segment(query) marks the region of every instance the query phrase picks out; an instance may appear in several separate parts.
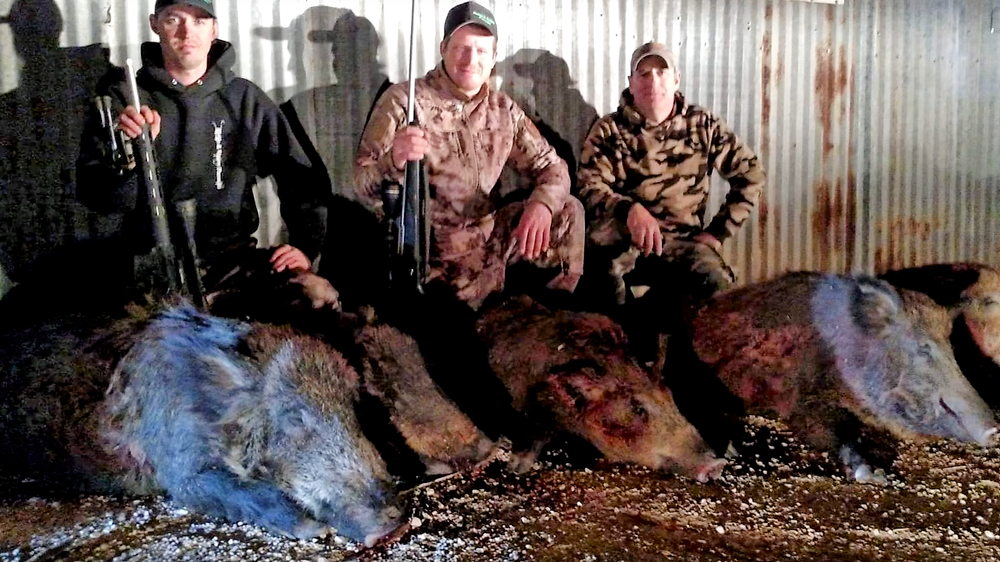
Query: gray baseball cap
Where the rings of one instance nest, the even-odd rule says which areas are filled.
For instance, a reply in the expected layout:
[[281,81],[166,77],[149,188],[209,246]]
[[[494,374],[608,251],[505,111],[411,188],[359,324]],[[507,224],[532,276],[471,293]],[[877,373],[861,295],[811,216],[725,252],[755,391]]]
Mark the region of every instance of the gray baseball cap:
[[676,64],[674,56],[670,49],[666,45],[656,42],[647,42],[634,51],[631,58],[630,70],[633,74],[640,62],[645,58],[651,56],[656,56],[662,59],[668,68],[676,70]]

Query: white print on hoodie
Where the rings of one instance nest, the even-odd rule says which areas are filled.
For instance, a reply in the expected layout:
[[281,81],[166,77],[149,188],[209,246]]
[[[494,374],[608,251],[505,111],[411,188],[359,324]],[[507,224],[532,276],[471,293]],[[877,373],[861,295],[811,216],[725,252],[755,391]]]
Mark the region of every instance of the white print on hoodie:
[[216,169],[216,189],[221,191],[224,187],[223,178],[222,157],[223,151],[223,127],[225,123],[224,119],[217,123],[213,122],[214,132],[214,137],[216,149],[213,161]]

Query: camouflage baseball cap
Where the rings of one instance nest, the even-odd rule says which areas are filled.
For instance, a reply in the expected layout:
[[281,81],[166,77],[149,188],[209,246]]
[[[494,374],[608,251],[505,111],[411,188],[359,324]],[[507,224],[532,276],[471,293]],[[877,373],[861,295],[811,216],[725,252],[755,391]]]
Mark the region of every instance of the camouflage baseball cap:
[[187,5],[201,9],[208,13],[212,18],[216,18],[213,2],[213,0],[156,0],[154,9],[154,13],[158,13],[165,8],[176,5]]
[[668,47],[661,43],[655,42],[647,42],[634,51],[631,58],[630,70],[633,74],[640,62],[645,58],[651,56],[656,56],[660,58],[664,61],[668,68],[676,69],[676,64],[674,56]]
[[444,38],[446,39],[451,36],[454,32],[460,28],[470,24],[478,25],[488,30],[494,37],[498,37],[496,21],[491,11],[476,2],[470,1],[455,6],[449,11],[446,17],[444,29]]

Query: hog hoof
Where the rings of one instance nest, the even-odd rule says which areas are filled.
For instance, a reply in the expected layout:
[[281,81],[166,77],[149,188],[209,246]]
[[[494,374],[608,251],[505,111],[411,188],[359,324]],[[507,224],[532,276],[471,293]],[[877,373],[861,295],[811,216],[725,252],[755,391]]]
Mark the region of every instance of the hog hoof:
[[886,485],[888,482],[884,470],[880,468],[873,471],[869,465],[853,446],[849,445],[843,445],[840,450],[840,457],[850,478],[860,483],[867,483],[881,485]]
[[508,470],[517,475],[525,474],[531,470],[547,441],[547,439],[542,439],[534,442],[530,448],[526,450],[511,450],[508,461]]
[[321,538],[327,536],[331,530],[329,526],[310,518],[303,518],[295,527],[292,531],[292,537],[301,540],[309,540],[315,538]]
[[879,468],[873,471],[869,465],[863,464],[854,471],[853,478],[859,483],[880,485],[884,486],[888,484],[887,478],[883,469]]
[[725,458],[731,460],[740,457],[739,451],[737,450],[732,442],[730,442],[727,447],[727,449],[724,455]]
[[425,463],[425,474],[429,476],[441,476],[453,473],[457,470],[453,466],[443,461],[427,460]]

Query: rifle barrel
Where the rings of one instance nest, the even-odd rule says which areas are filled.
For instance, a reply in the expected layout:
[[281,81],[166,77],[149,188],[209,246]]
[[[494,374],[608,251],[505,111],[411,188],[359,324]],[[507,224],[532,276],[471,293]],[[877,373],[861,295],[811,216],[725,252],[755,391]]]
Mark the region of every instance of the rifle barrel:
[[[169,292],[175,294],[181,292],[187,293],[182,269],[178,265],[169,226],[168,218],[154,153],[149,124],[143,124],[142,132],[139,138],[140,157],[138,159],[152,217],[153,232],[157,250],[163,262],[162,266],[167,279]],[[134,106],[138,112],[141,106],[132,58],[126,59],[128,81]]]

